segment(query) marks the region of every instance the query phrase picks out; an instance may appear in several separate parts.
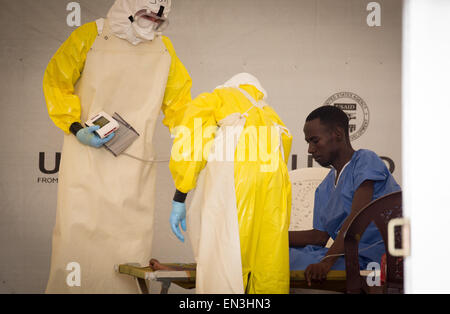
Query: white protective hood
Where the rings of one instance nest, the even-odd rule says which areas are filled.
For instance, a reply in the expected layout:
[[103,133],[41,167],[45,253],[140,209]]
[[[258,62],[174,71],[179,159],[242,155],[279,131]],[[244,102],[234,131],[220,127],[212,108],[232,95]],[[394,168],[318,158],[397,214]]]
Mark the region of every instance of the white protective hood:
[[262,86],[258,79],[254,76],[248,73],[239,73],[234,76],[222,85],[221,85],[215,88],[217,89],[222,88],[239,88],[240,85],[251,85],[258,89],[260,92],[264,94],[264,98],[262,99],[267,99],[268,95],[266,91]]
[[108,20],[112,31],[117,37],[127,40],[134,45],[136,45],[144,41],[153,40],[156,34],[156,32],[150,28],[148,29],[141,28],[137,23],[132,23],[129,16],[134,16],[137,12],[144,9],[148,9],[155,13],[159,12],[161,6],[163,6],[164,10],[163,14],[166,19],[171,9],[171,0],[116,0],[107,15]]

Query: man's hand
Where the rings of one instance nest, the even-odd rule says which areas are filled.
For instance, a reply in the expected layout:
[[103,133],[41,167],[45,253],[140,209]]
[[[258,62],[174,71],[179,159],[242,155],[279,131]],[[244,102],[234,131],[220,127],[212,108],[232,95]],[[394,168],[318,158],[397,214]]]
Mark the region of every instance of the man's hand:
[[326,261],[321,261],[321,262],[314,264],[309,265],[305,270],[305,278],[309,287],[310,286],[312,282],[317,282],[321,283],[325,281],[330,270],[333,264]]
[[[343,232],[339,232],[333,244],[330,248],[327,253],[329,257],[316,264],[309,265],[305,270],[305,278],[309,286],[311,286],[311,282],[321,282],[325,281],[328,273],[340,255],[343,255],[344,251],[344,243]],[[373,189],[374,182],[369,180],[363,182],[355,192],[352,204],[352,210],[343,223],[341,230],[347,230],[348,226],[359,211],[361,209],[371,201],[373,194]]]

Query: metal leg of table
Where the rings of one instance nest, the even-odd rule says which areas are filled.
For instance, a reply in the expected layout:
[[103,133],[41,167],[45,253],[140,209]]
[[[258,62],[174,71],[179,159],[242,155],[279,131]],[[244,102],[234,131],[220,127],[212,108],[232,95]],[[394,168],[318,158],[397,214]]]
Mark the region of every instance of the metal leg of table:
[[138,287],[139,292],[142,294],[149,294],[149,290],[146,283],[146,279],[145,281],[144,279],[135,277],[136,282]]
[[169,290],[171,284],[171,280],[161,280],[161,290],[160,294],[168,294],[168,290]]

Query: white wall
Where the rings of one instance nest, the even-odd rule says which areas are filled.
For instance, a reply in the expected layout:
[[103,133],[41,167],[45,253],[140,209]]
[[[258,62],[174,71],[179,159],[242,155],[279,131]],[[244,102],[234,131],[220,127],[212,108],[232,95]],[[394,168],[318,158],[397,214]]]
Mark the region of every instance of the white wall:
[[450,275],[445,269],[450,256],[450,249],[446,242],[450,220],[450,207],[448,199],[448,179],[450,171],[447,165],[450,152],[448,137],[448,130],[450,111],[450,101],[448,96],[450,64],[450,43],[449,39],[450,27],[450,1],[442,0],[429,1],[425,0],[405,1],[404,24],[404,81],[403,124],[404,202],[404,215],[411,220],[411,255],[405,259],[405,292],[410,293],[450,293],[449,285]]
[[[172,40],[179,56],[193,78],[192,96],[212,89],[236,73],[245,71],[255,74],[269,93],[268,101],[276,110],[294,135],[292,153],[298,156],[297,167],[307,167],[307,148],[303,138],[302,127],[307,114],[338,92],[352,92],[361,97],[367,105],[370,114],[368,127],[364,134],[353,142],[354,148],[368,148],[393,160],[395,164],[394,176],[401,184],[401,0],[381,0],[381,27],[369,27],[366,21],[368,0],[226,0],[173,0],[173,9],[167,34]],[[51,250],[51,236],[55,218],[57,183],[43,183],[56,180],[58,174],[43,174],[39,168],[39,152],[45,152],[45,168],[51,170],[55,165],[55,154],[61,151],[62,132],[54,126],[48,117],[42,92],[42,78],[46,65],[53,54],[74,29],[66,25],[67,1],[0,0],[2,8],[0,12],[0,109],[0,131],[3,136],[0,152],[0,293],[40,293],[44,291],[48,275]],[[189,242],[182,244],[170,233],[168,221],[174,188],[166,164],[159,164],[154,251],[153,256],[163,261],[193,262]],[[82,24],[104,16],[112,4],[112,0],[80,0]],[[160,123],[155,140],[159,159],[168,158],[171,141],[166,129]],[[358,104],[356,114],[358,127],[363,123],[363,115]],[[171,292],[183,292],[180,288]]]

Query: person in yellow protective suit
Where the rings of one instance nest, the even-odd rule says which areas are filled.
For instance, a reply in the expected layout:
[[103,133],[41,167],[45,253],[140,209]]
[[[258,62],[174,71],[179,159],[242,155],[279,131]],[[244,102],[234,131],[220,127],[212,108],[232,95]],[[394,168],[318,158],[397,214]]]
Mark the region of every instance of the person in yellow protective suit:
[[[114,265],[131,261],[145,264],[151,256],[156,169],[152,140],[158,115],[162,108],[165,115],[164,122],[169,128],[175,124],[177,112],[191,100],[190,89],[192,84],[189,74],[178,58],[169,38],[162,36],[161,31],[168,22],[167,17],[171,7],[171,0],[148,1],[136,0],[117,0],[108,12],[107,18],[83,25],[75,30],[52,57],[44,74],[43,88],[49,114],[54,123],[65,133],[59,177],[56,223],[53,234],[51,266],[46,293],[138,293],[134,280],[114,272]],[[94,133],[95,129],[85,127],[81,124],[102,110],[112,115],[115,111],[141,135],[128,148],[125,155],[115,156],[101,147],[104,142]]]
[[[267,94],[255,77],[247,73],[240,73],[210,93],[203,93],[185,107],[174,136],[170,166],[176,189],[170,221],[172,230],[180,240],[185,241],[180,229],[187,231],[191,240],[197,264],[196,293],[289,293],[289,259],[288,234],[291,200],[291,187],[286,164],[290,152],[292,136],[274,110],[263,101]],[[186,217],[185,201],[187,192],[197,188]]]

